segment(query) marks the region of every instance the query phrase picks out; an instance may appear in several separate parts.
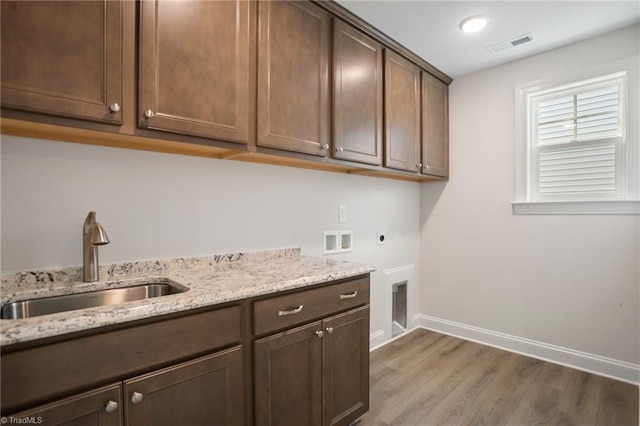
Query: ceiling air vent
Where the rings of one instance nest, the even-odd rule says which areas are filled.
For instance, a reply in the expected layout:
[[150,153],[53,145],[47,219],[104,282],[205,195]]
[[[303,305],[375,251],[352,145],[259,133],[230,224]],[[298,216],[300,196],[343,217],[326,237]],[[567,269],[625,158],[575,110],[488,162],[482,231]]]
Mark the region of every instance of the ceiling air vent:
[[510,40],[498,43],[487,47],[488,50],[492,53],[497,53],[528,42],[532,41],[533,37],[532,33],[529,33],[516,37]]

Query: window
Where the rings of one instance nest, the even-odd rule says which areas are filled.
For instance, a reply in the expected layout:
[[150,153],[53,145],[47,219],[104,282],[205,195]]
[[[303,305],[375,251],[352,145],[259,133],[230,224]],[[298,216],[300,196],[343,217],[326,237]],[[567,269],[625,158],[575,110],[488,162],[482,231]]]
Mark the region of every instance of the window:
[[637,178],[638,159],[630,158],[630,154],[636,155],[637,135],[629,138],[627,121],[628,111],[628,71],[623,71],[563,84],[537,84],[518,87],[518,96],[521,103],[517,123],[520,136],[517,148],[517,190],[514,211],[519,214],[533,213],[572,214],[608,213],[639,214],[640,205],[637,201],[636,186],[629,178]]

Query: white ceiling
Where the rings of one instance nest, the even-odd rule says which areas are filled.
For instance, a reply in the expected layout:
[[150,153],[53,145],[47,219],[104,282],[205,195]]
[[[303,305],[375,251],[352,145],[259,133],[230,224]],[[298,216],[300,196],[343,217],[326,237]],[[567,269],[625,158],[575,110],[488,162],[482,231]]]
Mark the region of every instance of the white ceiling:
[[[348,9],[453,78],[535,54],[640,22],[640,0],[608,1],[442,1],[416,0],[412,1],[336,0]],[[491,20],[481,33],[469,34],[461,32],[458,26],[461,20],[475,14],[487,15]],[[533,41],[496,53],[489,52],[486,47],[530,32],[533,36]]]

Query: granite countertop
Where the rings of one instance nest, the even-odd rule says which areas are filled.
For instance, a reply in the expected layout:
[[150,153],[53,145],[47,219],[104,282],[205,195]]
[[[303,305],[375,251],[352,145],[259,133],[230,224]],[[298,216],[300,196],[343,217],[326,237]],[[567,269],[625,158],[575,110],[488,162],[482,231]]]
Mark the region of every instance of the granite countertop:
[[32,271],[15,273],[2,277],[0,299],[3,306],[8,303],[41,297],[123,287],[150,282],[164,282],[186,291],[178,294],[108,306],[71,311],[19,320],[0,320],[0,346],[8,345],[136,320],[258,296],[366,274],[376,270],[371,266],[332,259],[303,256],[298,248],[239,253],[149,261],[126,262],[100,266],[100,281],[87,283],[81,281],[82,270],[78,267],[53,270]]

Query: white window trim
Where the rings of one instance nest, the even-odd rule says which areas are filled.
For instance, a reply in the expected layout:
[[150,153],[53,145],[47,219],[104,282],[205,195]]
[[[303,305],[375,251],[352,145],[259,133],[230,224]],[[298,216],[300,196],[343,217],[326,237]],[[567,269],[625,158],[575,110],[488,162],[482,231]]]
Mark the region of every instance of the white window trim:
[[[515,156],[515,200],[511,203],[514,214],[530,215],[535,214],[546,215],[617,215],[640,215],[640,129],[638,124],[639,110],[640,75],[638,71],[638,56],[632,58],[577,72],[557,78],[532,82],[516,86],[515,99],[516,103],[515,114],[516,133]],[[627,137],[626,148],[626,163],[622,166],[627,172],[627,184],[626,197],[622,200],[582,201],[530,201],[528,178],[530,174],[528,158],[527,133],[527,119],[528,113],[527,96],[532,93],[541,91],[549,88],[623,71],[627,71],[626,132]]]

